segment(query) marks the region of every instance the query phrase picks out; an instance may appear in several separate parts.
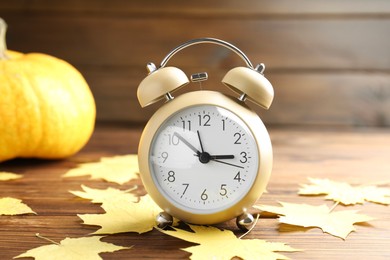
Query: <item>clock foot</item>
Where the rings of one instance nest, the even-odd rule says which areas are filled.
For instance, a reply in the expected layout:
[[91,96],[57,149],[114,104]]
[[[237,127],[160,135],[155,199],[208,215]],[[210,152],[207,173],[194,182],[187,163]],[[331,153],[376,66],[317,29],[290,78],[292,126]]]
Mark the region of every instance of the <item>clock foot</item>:
[[243,213],[243,214],[237,217],[236,219],[236,223],[239,228],[246,231],[250,229],[253,224],[255,220],[253,216],[249,213]]
[[173,224],[173,220],[172,216],[165,212],[162,212],[158,214],[156,218],[157,227],[161,228],[159,229],[164,229],[168,226],[171,226]]

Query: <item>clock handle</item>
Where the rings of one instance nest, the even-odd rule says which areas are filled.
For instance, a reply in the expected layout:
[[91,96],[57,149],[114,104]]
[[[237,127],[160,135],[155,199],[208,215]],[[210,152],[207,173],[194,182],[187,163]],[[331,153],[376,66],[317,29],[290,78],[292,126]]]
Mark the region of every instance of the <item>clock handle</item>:
[[237,54],[244,61],[248,67],[253,69],[254,68],[251,62],[245,54],[238,48],[232,44],[228,42],[219,39],[213,38],[199,38],[197,39],[193,39],[186,42],[180,45],[175,48],[169,53],[166,56],[162,61],[160,65],[160,68],[165,67],[168,62],[175,54],[184,49],[193,45],[195,45],[205,43],[209,43],[219,45],[227,48],[231,50]]

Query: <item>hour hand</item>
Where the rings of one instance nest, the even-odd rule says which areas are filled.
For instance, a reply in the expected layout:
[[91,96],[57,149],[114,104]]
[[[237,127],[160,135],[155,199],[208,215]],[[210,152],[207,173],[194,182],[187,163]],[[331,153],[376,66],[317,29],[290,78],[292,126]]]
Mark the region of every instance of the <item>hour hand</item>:
[[210,160],[227,159],[234,159],[234,155],[210,155]]
[[197,154],[195,155],[198,155],[202,153],[197,149],[183,137],[178,133],[176,132],[174,132],[174,135],[178,137],[181,141],[193,151]]

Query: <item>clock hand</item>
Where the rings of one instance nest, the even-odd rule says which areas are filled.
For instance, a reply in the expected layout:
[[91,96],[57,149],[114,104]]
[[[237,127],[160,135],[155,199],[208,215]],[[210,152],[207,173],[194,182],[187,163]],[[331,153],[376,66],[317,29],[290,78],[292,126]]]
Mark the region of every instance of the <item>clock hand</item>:
[[197,133],[200,145],[202,153],[204,153],[204,151],[201,139],[200,134],[198,129],[197,132]]
[[244,167],[221,161],[218,160],[221,159],[233,159],[234,157],[234,155],[210,155],[210,154],[206,152],[201,152],[203,153],[195,154],[195,156],[199,157],[199,161],[204,164],[207,163],[212,160],[216,162],[217,162],[233,166],[241,168],[245,168]]
[[244,167],[239,165],[233,164],[218,160],[214,159],[211,159],[212,161],[224,164],[231,166],[237,167],[243,169],[244,169]]
[[178,133],[176,132],[174,132],[174,136],[175,135],[187,146],[193,151],[195,152],[198,157],[201,153],[200,151],[199,151],[191,144]]
[[174,133],[179,139],[193,151],[194,151],[199,158],[199,160],[203,163],[207,163],[211,160],[215,161],[216,162],[232,166],[244,169],[244,167],[237,165],[229,163],[223,161],[219,161],[219,159],[234,159],[234,155],[210,155],[206,152],[204,152],[202,142],[200,136],[199,131],[197,131],[198,136],[202,152],[198,150],[190,143],[179,134],[180,133],[174,132]]
[[234,155],[210,155],[210,160],[221,159],[234,159]]
[[197,155],[202,163],[206,163],[211,160],[224,159],[234,159],[234,155],[210,155],[209,153],[205,152],[203,146],[202,141],[201,139],[199,130],[197,130],[197,133],[201,149],[202,153]]

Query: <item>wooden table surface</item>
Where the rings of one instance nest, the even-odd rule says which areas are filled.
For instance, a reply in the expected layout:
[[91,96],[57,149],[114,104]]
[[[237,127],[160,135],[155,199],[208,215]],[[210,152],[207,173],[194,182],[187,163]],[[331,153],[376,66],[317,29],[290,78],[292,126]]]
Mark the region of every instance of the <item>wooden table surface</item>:
[[[128,188],[135,184],[142,185],[139,180],[129,182],[121,186],[98,180],[89,180],[89,177],[63,178],[64,172],[82,162],[96,161],[102,156],[109,156],[136,153],[141,130],[123,126],[98,125],[90,143],[81,152],[69,159],[58,161],[24,160],[16,160],[0,164],[0,171],[10,171],[23,174],[23,178],[17,180],[0,182],[0,197],[13,197],[21,199],[35,211],[38,215],[8,216],[0,216],[0,259],[9,259],[30,249],[50,243],[34,236],[38,233],[58,242],[66,237],[82,237],[94,231],[99,227],[83,225],[77,214],[94,213],[104,213],[100,206],[78,198],[71,194],[68,190],[80,190],[81,184],[96,188],[114,187],[119,188]],[[277,205],[277,201],[318,205],[325,203],[331,207],[332,201],[325,201],[323,197],[305,197],[296,195],[300,184],[308,182],[307,177],[325,178],[357,184],[382,183],[384,187],[390,187],[390,131],[383,129],[269,128],[274,150],[274,167],[267,193],[261,197],[259,203]],[[345,241],[324,233],[319,228],[305,229],[293,229],[286,225],[279,225],[277,218],[261,218],[252,232],[245,238],[256,238],[287,243],[293,247],[305,251],[283,254],[293,259],[390,259],[390,207],[371,203],[347,208],[354,209],[377,219],[363,225],[356,225],[356,232],[351,233]],[[191,255],[179,249],[193,244],[164,235],[156,230],[145,234],[126,233],[108,236],[102,240],[125,246],[134,245],[133,249],[101,254],[104,259],[186,259]],[[234,220],[218,226],[231,229],[240,234],[235,227]],[[138,194],[145,193],[141,185]]]

